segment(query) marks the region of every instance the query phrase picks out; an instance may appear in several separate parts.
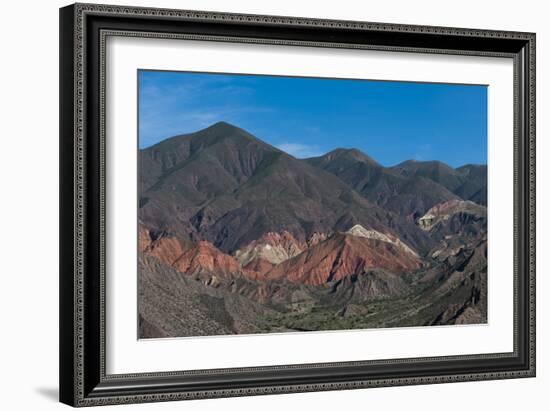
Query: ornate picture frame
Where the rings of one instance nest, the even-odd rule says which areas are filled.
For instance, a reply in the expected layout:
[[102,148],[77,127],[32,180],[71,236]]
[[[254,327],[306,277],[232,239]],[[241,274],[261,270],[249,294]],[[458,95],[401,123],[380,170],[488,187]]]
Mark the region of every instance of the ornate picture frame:
[[[60,9],[60,250],[60,401],[69,405],[84,406],[361,388],[531,377],[535,377],[535,34],[530,33],[268,16],[84,4],[76,4]],[[105,95],[108,82],[106,68],[106,40],[112,36],[244,43],[433,54],[513,59],[514,115],[514,222],[514,286],[513,351],[449,356],[364,360],[250,367],[115,374],[107,374],[106,319],[106,261],[109,257],[104,237],[108,228],[105,203],[106,197],[106,118]]]

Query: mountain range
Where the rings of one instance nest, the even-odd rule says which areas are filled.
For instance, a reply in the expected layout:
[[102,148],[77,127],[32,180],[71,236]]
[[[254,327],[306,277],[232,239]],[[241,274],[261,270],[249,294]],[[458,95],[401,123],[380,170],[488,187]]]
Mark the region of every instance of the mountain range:
[[[172,137],[139,152],[139,213],[140,289],[139,312],[141,337],[178,336],[263,332],[482,322],[486,321],[486,283],[487,166],[467,165],[455,169],[436,161],[424,162],[409,160],[392,167],[385,167],[357,149],[336,149],[320,157],[298,159],[266,143],[242,129],[221,121],[196,133]],[[195,318],[204,318],[206,324],[202,330]]]

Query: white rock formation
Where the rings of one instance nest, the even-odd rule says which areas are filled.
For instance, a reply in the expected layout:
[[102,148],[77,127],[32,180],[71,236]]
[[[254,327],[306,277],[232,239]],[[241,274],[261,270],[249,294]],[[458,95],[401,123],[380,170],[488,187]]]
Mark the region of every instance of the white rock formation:
[[362,226],[358,224],[350,228],[346,233],[354,236],[368,238],[390,243],[396,246],[402,250],[415,256],[418,257],[418,254],[412,249],[398,238],[391,235],[382,233],[378,231],[370,229],[367,229]]
[[265,260],[274,265],[278,264],[301,253],[306,247],[298,242],[290,233],[284,231],[280,233],[269,232],[257,240],[253,241],[241,249],[236,250],[235,257],[243,267],[252,261],[259,258]]

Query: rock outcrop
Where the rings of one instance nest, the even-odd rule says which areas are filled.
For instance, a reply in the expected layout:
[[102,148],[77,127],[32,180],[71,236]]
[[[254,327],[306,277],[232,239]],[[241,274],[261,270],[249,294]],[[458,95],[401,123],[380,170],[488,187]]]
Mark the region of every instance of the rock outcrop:
[[299,243],[288,231],[284,230],[280,233],[272,232],[267,233],[257,240],[253,241],[244,247],[236,251],[235,257],[241,265],[246,266],[255,260],[262,260],[274,265],[278,264],[301,253],[308,246],[304,243]]
[[370,230],[366,229],[360,225],[355,225],[345,233],[359,237],[360,237],[378,240],[389,243],[393,244],[402,250],[413,255],[418,258],[418,254],[398,238],[390,234],[385,234],[375,230]]
[[453,199],[436,205],[429,209],[425,215],[418,219],[418,225],[424,230],[432,230],[436,225],[449,220],[452,216],[460,213],[466,215],[470,215],[477,218],[486,218],[487,213],[486,208],[471,201],[466,201]]
[[332,281],[336,281],[352,274],[358,274],[373,268],[384,268],[394,272],[403,272],[415,270],[422,266],[420,259],[408,252],[389,242],[347,234],[337,233],[293,258],[285,261],[275,267],[266,274],[267,279],[283,278],[289,281],[312,285],[320,285]]
[[193,245],[192,243],[183,241],[176,237],[163,232],[155,234],[148,229],[141,225],[140,224],[138,230],[139,234],[138,247],[140,252],[147,254],[160,260],[169,265],[173,265],[176,260]]
[[185,242],[175,237],[164,233],[156,238],[144,227],[140,225],[139,232],[139,248],[142,253],[156,258],[163,263],[186,275],[201,275],[209,281],[217,281],[214,279],[219,277],[232,278],[245,275],[244,276],[254,278],[258,278],[258,272],[252,269],[243,269],[238,261],[232,256],[222,252],[210,243],[206,241],[200,241],[197,243]]

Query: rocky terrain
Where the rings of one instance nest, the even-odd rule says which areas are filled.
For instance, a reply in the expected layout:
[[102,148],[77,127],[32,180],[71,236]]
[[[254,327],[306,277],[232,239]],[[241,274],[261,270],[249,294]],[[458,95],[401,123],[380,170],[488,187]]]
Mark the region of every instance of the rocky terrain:
[[139,337],[144,338],[361,328],[485,323],[487,318],[487,171],[485,166],[469,165],[454,169],[442,163],[407,161],[393,167],[384,167],[359,150],[338,149],[320,157],[301,160],[271,146],[241,129],[226,123],[217,124],[193,134],[173,137],[141,151],[139,159]]

